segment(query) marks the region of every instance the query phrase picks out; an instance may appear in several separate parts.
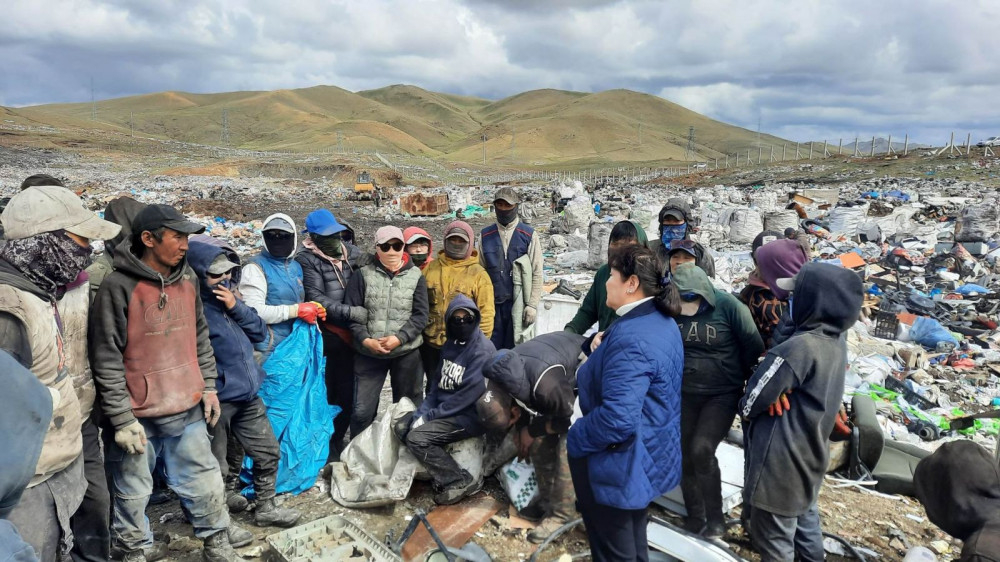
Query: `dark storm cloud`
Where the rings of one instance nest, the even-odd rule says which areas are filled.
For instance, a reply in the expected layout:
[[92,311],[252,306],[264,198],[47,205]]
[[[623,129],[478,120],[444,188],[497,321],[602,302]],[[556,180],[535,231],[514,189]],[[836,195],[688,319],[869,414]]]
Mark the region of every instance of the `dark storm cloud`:
[[908,133],[925,142],[941,142],[953,127],[979,136],[1000,134],[1000,115],[991,101],[1000,82],[1000,36],[994,32],[1000,5],[986,0],[957,3],[888,1],[804,2],[699,0],[686,3],[636,0],[606,1],[467,0],[336,2],[312,0],[208,2],[204,0],[141,2],[126,0],[14,0],[5,7],[5,25],[0,28],[0,106],[89,100],[91,78],[98,98],[171,90],[213,92],[246,89],[262,90],[332,84],[354,91],[405,82],[434,90],[496,99],[530,89],[556,88],[586,91],[626,88],[658,95],[712,117],[755,130],[759,118],[765,131],[799,140]]

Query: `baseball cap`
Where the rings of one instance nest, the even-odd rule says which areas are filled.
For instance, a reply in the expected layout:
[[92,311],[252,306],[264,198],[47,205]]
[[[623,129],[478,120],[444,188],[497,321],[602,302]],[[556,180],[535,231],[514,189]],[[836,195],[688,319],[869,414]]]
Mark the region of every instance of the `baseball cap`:
[[295,234],[295,230],[292,224],[285,219],[276,216],[266,223],[262,230],[273,230],[282,231]]
[[670,254],[676,251],[684,251],[697,259],[699,257],[696,248],[696,243],[691,240],[672,240],[668,252]]
[[86,208],[80,198],[68,189],[58,186],[35,186],[29,187],[12,197],[0,216],[7,239],[20,239],[58,230],[63,230],[88,239],[103,240],[114,238],[121,231],[121,226],[102,219]]
[[225,253],[220,253],[211,263],[207,269],[207,273],[215,275],[221,275],[239,266],[239,264],[233,262],[227,257]]
[[662,213],[661,220],[666,217],[671,217],[677,220],[686,221],[685,215],[682,210],[672,208],[671,209],[667,209]]
[[204,226],[189,220],[174,207],[163,204],[153,204],[147,206],[137,214],[132,224],[133,237],[139,235],[145,231],[153,231],[159,228],[164,227],[185,234],[200,234],[206,230]]
[[775,281],[776,286],[783,290],[791,292],[794,291],[795,284],[797,276],[786,278],[780,278]]
[[403,241],[404,237],[401,229],[395,226],[383,226],[377,230],[375,238],[375,244],[382,244],[394,239]]
[[509,187],[504,187],[497,191],[494,201],[502,200],[512,205],[520,204],[521,200],[519,196],[513,188]]
[[328,236],[342,232],[347,229],[337,221],[332,212],[325,208],[313,211],[307,215],[305,223],[306,229],[302,232],[323,236]]
[[446,231],[445,235],[445,239],[452,237],[458,237],[462,239],[467,242],[470,242],[470,238],[466,230],[458,226],[454,226]]

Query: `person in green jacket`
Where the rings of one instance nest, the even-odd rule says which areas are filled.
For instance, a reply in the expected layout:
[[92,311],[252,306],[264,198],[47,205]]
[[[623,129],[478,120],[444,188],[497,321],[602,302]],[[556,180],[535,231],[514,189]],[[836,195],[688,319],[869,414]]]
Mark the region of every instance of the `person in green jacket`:
[[710,540],[721,539],[725,532],[725,518],[722,509],[721,473],[716,458],[716,450],[731,428],[745,385],[765,347],[749,309],[734,296],[714,288],[706,272],[691,262],[673,267],[671,281],[681,294],[681,315],[676,318],[684,347],[684,366],[681,393],[681,417],[682,489],[686,510],[685,528]]
[[[573,319],[564,327],[564,331],[584,335],[597,321],[599,333],[605,331],[618,317],[614,309],[608,307],[605,302],[607,295],[605,285],[610,276],[610,267],[606,264],[600,267],[596,273],[594,281]],[[610,234],[609,249],[609,254],[622,248],[632,245],[640,245],[648,248],[648,240],[644,230],[636,221],[621,221],[614,226]]]

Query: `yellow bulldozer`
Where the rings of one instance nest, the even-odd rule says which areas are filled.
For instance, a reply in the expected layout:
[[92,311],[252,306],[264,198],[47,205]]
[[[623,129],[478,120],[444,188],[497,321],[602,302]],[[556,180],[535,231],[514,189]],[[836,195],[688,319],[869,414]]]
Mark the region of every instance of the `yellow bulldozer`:
[[376,196],[378,191],[376,183],[368,171],[362,171],[358,174],[354,189],[354,197],[358,200],[369,200]]

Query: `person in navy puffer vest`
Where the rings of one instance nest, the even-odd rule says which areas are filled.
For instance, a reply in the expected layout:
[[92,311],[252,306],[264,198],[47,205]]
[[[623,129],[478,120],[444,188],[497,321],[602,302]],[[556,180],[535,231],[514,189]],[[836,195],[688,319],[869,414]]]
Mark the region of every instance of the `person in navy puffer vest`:
[[497,222],[483,229],[481,233],[479,253],[480,263],[486,270],[493,284],[495,308],[494,326],[491,340],[497,349],[511,349],[515,346],[514,299],[514,263],[523,256],[527,255],[530,261],[531,277],[531,291],[523,301],[522,329],[535,323],[543,285],[543,262],[540,244],[532,227],[518,220],[519,195],[511,188],[505,187],[498,191],[494,201]]
[[255,359],[253,344],[265,341],[268,336],[267,326],[254,310],[240,300],[231,288],[238,285],[240,272],[238,255],[231,249],[210,239],[204,242],[193,240],[189,242],[188,262],[198,276],[202,301],[218,372],[217,387],[222,413],[218,422],[209,429],[212,436],[212,450],[219,463],[224,481],[228,481],[227,445],[231,434],[253,461],[253,477],[258,503],[253,522],[259,526],[291,527],[298,521],[300,514],[294,510],[276,507],[274,500],[280,450],[262,400],[257,394],[265,378],[265,372]]
[[661,284],[660,266],[653,252],[641,246],[631,246],[614,253],[609,261],[611,275],[607,283],[607,304],[620,318],[600,336],[595,335],[583,348],[592,353],[577,373],[581,417],[569,429],[567,444],[571,474],[594,561],[648,560],[646,533],[648,503],[678,485],[681,477],[680,428],[680,391],[683,369],[683,341],[674,318],[680,311],[677,288]]

